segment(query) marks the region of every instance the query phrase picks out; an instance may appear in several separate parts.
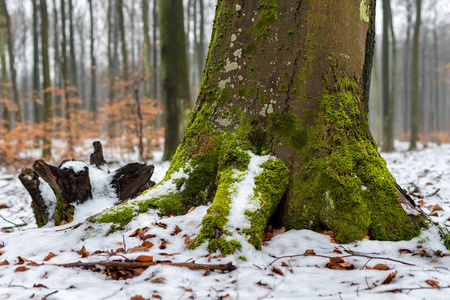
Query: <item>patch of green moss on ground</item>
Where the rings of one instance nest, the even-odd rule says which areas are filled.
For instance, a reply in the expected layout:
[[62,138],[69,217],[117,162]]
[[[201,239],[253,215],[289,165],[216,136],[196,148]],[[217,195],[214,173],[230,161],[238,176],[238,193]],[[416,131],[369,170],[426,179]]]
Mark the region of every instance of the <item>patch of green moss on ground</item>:
[[262,244],[262,239],[266,227],[270,218],[273,214],[287,188],[289,180],[289,170],[282,161],[275,159],[270,159],[261,165],[263,171],[255,177],[255,186],[254,191],[255,195],[253,200],[257,202],[259,206],[259,209],[251,211],[247,210],[245,213],[251,224],[251,228],[245,228],[241,231],[248,237],[248,242],[253,245],[256,249],[260,249]]

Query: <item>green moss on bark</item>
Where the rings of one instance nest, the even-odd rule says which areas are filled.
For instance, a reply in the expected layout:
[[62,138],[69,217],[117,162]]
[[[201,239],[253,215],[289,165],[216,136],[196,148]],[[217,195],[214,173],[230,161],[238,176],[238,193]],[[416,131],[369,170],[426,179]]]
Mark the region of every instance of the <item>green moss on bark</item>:
[[269,220],[275,211],[281,199],[287,188],[289,180],[289,171],[283,162],[272,158],[261,165],[263,171],[255,177],[255,184],[253,201],[257,203],[259,208],[252,210],[247,210],[245,214],[250,223],[250,228],[242,228],[242,233],[246,235],[249,243],[253,245],[256,249],[260,249],[262,244],[262,239]]
[[71,205],[65,202],[60,194],[55,191],[56,198],[55,215],[55,225],[60,225],[62,221],[70,222],[72,220],[74,212],[74,207]]
[[[384,161],[378,153],[376,147],[366,128],[361,124],[359,107],[361,103],[357,84],[344,75],[338,82],[339,90],[332,94],[325,89],[321,99],[316,99],[318,110],[311,112],[315,117],[315,124],[306,126],[307,137],[305,147],[294,147],[298,152],[301,162],[305,167],[304,173],[291,184],[286,210],[286,224],[288,228],[313,228],[320,227],[335,231],[337,240],[344,243],[370,236],[375,239],[388,240],[397,240],[408,239],[417,236],[423,223],[420,218],[407,215],[400,204],[396,202],[398,190],[395,185],[395,180],[389,172]],[[283,125],[289,125],[285,135],[290,136],[298,129],[299,121],[293,122],[296,116],[284,117]],[[275,130],[280,126],[275,124],[271,127]]]

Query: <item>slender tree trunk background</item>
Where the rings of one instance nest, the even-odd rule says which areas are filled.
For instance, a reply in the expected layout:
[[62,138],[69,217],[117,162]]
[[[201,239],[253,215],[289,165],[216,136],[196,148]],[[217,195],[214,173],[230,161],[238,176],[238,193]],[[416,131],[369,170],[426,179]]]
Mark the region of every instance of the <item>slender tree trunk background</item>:
[[48,36],[48,18],[46,0],[40,0],[41,23],[42,39],[42,58],[43,84],[44,106],[43,122],[44,124],[44,129],[45,133],[43,139],[43,147],[42,156],[48,160],[51,156],[52,125],[51,123],[52,111],[52,93],[51,89],[49,57],[48,51],[49,47]]
[[165,143],[163,159],[167,160],[172,157],[183,135],[188,121],[189,113],[192,107],[190,96],[188,73],[186,45],[185,39],[183,9],[182,0],[167,1],[163,0],[158,0],[161,55],[161,73],[163,92],[162,98],[164,107]]
[[411,85],[410,83],[411,91],[411,117],[410,115],[411,125],[410,143],[409,150],[416,150],[417,148],[420,121],[419,106],[419,48],[420,30],[421,12],[422,0],[416,0],[416,18],[414,28],[413,39],[411,63]]

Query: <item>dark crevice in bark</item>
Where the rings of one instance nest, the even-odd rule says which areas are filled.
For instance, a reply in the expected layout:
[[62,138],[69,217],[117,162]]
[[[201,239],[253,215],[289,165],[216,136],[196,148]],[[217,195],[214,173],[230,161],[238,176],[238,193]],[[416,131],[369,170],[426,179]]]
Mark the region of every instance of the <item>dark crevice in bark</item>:
[[370,90],[371,74],[373,63],[374,50],[375,42],[375,21],[376,1],[374,1],[370,11],[370,21],[368,30],[366,35],[365,52],[364,63],[363,67],[362,80],[362,86],[363,90],[362,101],[364,105],[364,111],[365,121],[368,122],[369,98]]
[[[289,103],[291,99],[291,91],[294,84],[294,81],[296,77],[297,70],[296,66],[298,66],[298,61],[301,56],[302,52],[303,51],[298,51],[293,64],[293,70],[289,80],[289,82],[286,99],[285,100],[285,107],[283,111],[283,113],[288,113],[289,111],[289,107],[290,107]],[[302,3],[300,0],[299,2],[294,15],[294,22],[297,26],[296,31],[299,32],[300,28],[301,23],[302,25],[301,18],[301,9]],[[306,45],[303,45],[303,49],[305,49]]]

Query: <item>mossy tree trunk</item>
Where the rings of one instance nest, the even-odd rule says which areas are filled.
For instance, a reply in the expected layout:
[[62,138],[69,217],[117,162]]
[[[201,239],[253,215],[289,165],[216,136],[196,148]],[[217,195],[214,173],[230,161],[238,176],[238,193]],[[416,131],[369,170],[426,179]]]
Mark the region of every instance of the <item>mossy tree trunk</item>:
[[[388,171],[368,128],[367,110],[374,41],[374,23],[375,1],[293,1],[221,1],[217,4],[215,21],[201,89],[185,135],[162,182],[144,194],[147,200],[134,200],[118,209],[122,212],[121,226],[138,213],[156,205],[162,214],[183,214],[192,206],[211,204],[202,222],[202,228],[192,247],[208,242],[208,250],[229,253],[242,246],[244,239],[259,249],[264,230],[269,222],[289,229],[320,228],[334,231],[338,242],[348,242],[370,236],[375,239],[390,240],[408,239],[418,234],[421,222],[419,217],[408,215],[399,203],[395,180]],[[117,207],[92,219],[99,221],[108,221],[108,214],[117,215]]]

